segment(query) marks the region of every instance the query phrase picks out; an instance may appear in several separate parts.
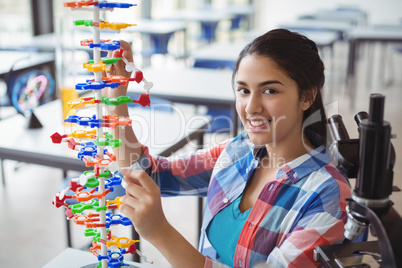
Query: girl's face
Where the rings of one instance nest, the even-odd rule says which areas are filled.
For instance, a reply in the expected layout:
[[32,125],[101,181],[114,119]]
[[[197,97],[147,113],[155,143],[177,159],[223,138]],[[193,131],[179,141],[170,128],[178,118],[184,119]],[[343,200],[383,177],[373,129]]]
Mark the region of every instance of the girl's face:
[[274,61],[268,57],[256,55],[247,55],[241,60],[238,71],[235,89],[236,93],[236,108],[243,124],[248,133],[251,140],[255,145],[268,145],[274,147],[285,145],[290,146],[298,144],[302,141],[302,123],[303,111],[309,108],[310,103],[303,98],[299,98],[298,87],[297,83],[289,77],[286,73],[282,71]]

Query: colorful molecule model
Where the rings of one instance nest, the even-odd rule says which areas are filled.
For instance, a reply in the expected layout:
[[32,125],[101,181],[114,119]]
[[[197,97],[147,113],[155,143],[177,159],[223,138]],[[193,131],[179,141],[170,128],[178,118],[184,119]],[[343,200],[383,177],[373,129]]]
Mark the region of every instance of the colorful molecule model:
[[[113,138],[108,129],[131,126],[131,119],[127,117],[110,116],[102,114],[105,106],[114,106],[129,103],[136,103],[144,107],[150,105],[149,93],[153,84],[145,79],[143,73],[135,67],[134,62],[129,62],[122,55],[119,40],[100,39],[101,31],[113,31],[117,33],[121,30],[136,25],[123,23],[113,23],[100,20],[100,12],[112,11],[116,8],[129,8],[137,5],[104,1],[83,1],[67,2],[63,6],[76,10],[87,10],[92,12],[93,20],[80,20],[73,22],[77,26],[84,26],[93,28],[93,38],[81,40],[81,46],[86,46],[93,50],[93,60],[83,63],[83,68],[94,74],[94,79],[79,83],[74,87],[80,91],[92,91],[94,97],[83,97],[69,102],[69,108],[77,110],[95,107],[96,113],[91,116],[70,115],[65,121],[76,125],[81,129],[62,134],[54,133],[51,137],[53,143],[65,143],[70,149],[78,151],[77,156],[88,167],[92,169],[84,172],[77,178],[71,179],[68,187],[56,194],[52,203],[57,207],[65,207],[67,219],[78,225],[85,226],[84,235],[92,237],[93,241],[90,251],[96,256],[98,262],[97,267],[107,267],[116,268],[124,266],[124,254],[139,254],[145,262],[149,262],[134,245],[140,241],[122,237],[115,237],[112,233],[112,226],[117,225],[129,226],[133,223],[125,216],[111,213],[121,205],[121,195],[113,200],[107,200],[107,194],[113,192],[115,187],[121,185],[122,179],[117,172],[119,168],[116,161],[116,157],[109,148],[114,148],[122,145],[122,140]],[[144,83],[145,94],[140,95],[138,101],[125,96],[114,98],[105,98],[102,94],[102,89],[106,88],[115,89],[120,86],[125,86],[131,81],[138,83]],[[118,76],[102,77],[102,73],[108,70],[111,64],[117,63],[120,59],[126,63],[126,70],[133,73],[133,78]],[[114,52],[112,57],[101,58],[101,51]]]

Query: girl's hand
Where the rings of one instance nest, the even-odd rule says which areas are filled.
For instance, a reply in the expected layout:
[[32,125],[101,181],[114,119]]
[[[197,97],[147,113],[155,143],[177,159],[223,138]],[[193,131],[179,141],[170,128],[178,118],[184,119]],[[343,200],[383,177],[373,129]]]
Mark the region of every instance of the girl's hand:
[[126,189],[126,194],[122,200],[123,202],[119,209],[125,215],[130,218],[138,234],[151,243],[157,239],[163,236],[165,232],[170,226],[164,214],[161,203],[161,195],[159,187],[155,183],[145,171],[124,169],[122,173],[127,184]]
[[[116,64],[112,64],[110,67],[110,71],[106,71],[108,72],[102,74],[102,76],[107,76],[107,77],[119,75],[117,76],[123,76],[127,78],[130,78],[132,73],[131,72],[127,72],[125,68],[125,63],[121,58]],[[125,96],[127,92],[127,86],[120,86],[117,88],[108,88],[104,90],[103,89],[102,95],[108,98],[116,97],[121,96]],[[130,44],[123,40],[120,40],[120,46],[122,50],[123,48],[123,52],[122,56],[124,56],[128,61],[129,62],[133,62],[133,56],[131,46]],[[113,56],[114,52],[110,52],[109,51],[108,56],[109,57]]]
[[148,241],[160,251],[173,267],[182,268],[192,267],[199,268],[203,268],[206,258],[195,248],[175,229],[168,222],[162,210],[160,190],[148,174],[143,171],[135,170],[126,169],[122,170],[125,180],[128,184],[126,188],[126,194],[122,200],[123,204],[119,208],[120,211],[130,218],[135,228],[139,235]]

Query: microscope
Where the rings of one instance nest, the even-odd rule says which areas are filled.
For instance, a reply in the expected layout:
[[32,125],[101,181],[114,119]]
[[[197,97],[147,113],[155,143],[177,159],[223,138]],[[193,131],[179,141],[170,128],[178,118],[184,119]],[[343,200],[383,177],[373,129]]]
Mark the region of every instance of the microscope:
[[[395,162],[395,152],[391,142],[391,127],[389,122],[383,120],[385,95],[377,94],[371,94],[370,99],[369,113],[363,112],[358,113],[355,117],[359,133],[359,139],[350,139],[340,115],[334,115],[328,120],[334,139],[329,151],[333,162],[342,173],[349,178],[356,178],[356,183],[346,208],[348,218],[345,227],[345,241],[341,244],[322,246],[316,247],[314,251],[315,260],[321,262],[323,267],[402,267],[402,219],[393,207],[393,203],[389,198],[393,190],[398,191],[398,187],[393,187],[393,169]],[[367,236],[368,228],[377,241],[370,241],[354,242],[359,238]]]

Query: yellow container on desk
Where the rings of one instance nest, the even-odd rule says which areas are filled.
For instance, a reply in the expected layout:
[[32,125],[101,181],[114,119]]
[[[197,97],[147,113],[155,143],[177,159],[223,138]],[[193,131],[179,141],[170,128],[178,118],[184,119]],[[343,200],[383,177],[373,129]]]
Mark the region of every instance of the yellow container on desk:
[[[68,102],[74,100],[78,99],[78,95],[74,87],[63,87],[59,89],[60,97],[60,98],[62,102],[62,111],[63,119],[62,117],[63,122],[68,116],[73,115],[75,114],[75,110],[70,108],[68,105]],[[64,125],[69,126],[73,125],[70,123],[64,123]]]

